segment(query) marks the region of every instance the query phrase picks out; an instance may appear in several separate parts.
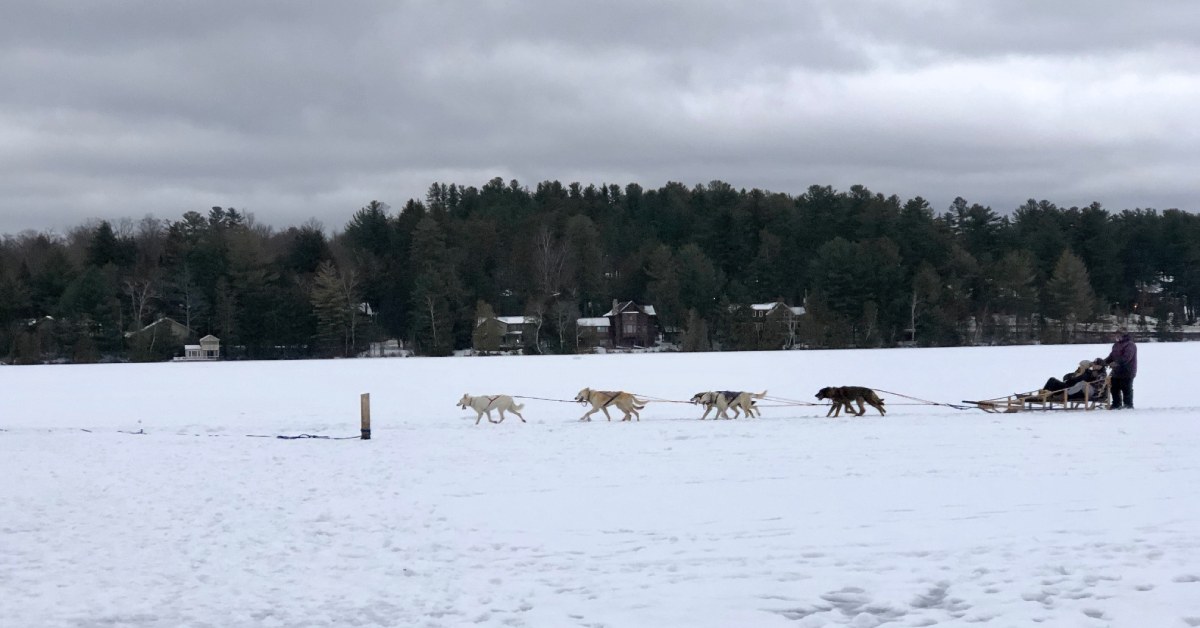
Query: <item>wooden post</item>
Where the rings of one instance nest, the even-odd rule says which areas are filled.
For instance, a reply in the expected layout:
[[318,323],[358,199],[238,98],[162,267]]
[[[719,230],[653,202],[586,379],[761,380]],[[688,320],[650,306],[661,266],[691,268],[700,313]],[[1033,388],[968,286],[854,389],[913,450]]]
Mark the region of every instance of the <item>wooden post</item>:
[[364,393],[360,395],[361,417],[361,440],[368,440],[371,438],[370,415],[370,393]]

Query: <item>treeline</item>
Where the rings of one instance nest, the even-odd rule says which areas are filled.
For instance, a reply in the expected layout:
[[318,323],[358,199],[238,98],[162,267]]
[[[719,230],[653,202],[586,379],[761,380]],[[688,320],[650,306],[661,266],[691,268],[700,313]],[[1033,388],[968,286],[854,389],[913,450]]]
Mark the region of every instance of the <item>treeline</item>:
[[276,231],[229,207],[186,213],[178,220],[148,218],[82,225],[63,236],[31,232],[5,237],[0,248],[0,343],[12,362],[164,359],[178,353],[179,343],[155,334],[128,334],[167,316],[201,334],[217,335],[229,357],[272,358],[354,355],[376,339],[400,338],[422,355],[442,355],[470,346],[476,319],[484,314],[533,315],[540,321],[530,351],[576,351],[575,319],[604,315],[614,299],[654,304],[661,325],[688,349],[778,348],[778,339],[746,332],[749,303],[780,300],[805,307],[799,344],[815,347],[922,345],[1070,341],[1075,328],[1106,314],[1142,313],[1173,326],[1193,322],[1200,288],[1200,217],[1178,210],[1139,209],[1110,212],[1098,205],[1064,208],[1032,199],[1006,215],[960,198],[939,212],[920,197],[904,200],[855,186],[844,192],[815,185],[799,196],[735,188],[721,181],[690,187],[674,182],[653,190],[637,186],[541,183],[532,189],[496,178],[481,187],[433,184],[423,200],[410,200],[397,210],[375,200],[360,209],[331,237],[315,222]]

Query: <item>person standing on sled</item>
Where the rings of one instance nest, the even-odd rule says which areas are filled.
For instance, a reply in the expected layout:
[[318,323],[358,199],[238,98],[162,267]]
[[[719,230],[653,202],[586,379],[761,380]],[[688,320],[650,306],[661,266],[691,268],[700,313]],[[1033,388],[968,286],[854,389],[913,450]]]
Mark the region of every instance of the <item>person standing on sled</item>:
[[1111,367],[1111,386],[1112,402],[1111,409],[1133,409],[1133,383],[1137,370],[1137,349],[1126,327],[1120,327],[1117,332],[1117,339],[1113,346],[1109,356],[1103,361]]

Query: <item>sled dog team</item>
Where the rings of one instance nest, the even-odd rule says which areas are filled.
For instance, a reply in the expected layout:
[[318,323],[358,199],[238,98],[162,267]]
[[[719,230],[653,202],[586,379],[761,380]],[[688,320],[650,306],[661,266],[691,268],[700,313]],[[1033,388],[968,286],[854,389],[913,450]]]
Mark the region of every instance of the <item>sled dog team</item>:
[[[741,391],[707,391],[695,394],[689,402],[704,407],[703,420],[715,409],[714,418],[732,418],[761,416],[761,411],[755,406],[755,402],[766,397],[767,391],[756,393]],[[612,421],[608,407],[614,407],[624,413],[620,421],[640,420],[639,410],[643,410],[647,402],[625,391],[604,391],[584,388],[574,397],[577,402],[591,407],[579,420],[591,422],[591,415],[602,411],[607,420]],[[865,415],[865,405],[870,405],[882,415],[886,414],[883,400],[870,388],[855,386],[823,387],[816,395],[817,400],[830,400],[831,406],[826,416],[839,416],[843,407],[850,415],[861,416]],[[485,414],[491,423],[503,422],[507,410],[525,422],[519,411],[525,406],[515,403],[514,397],[507,395],[473,396],[465,393],[456,406],[477,411],[476,426]],[[499,421],[492,418],[492,409],[498,411]],[[856,402],[858,406],[857,412],[853,406]],[[728,413],[729,409],[733,411],[732,417]]]

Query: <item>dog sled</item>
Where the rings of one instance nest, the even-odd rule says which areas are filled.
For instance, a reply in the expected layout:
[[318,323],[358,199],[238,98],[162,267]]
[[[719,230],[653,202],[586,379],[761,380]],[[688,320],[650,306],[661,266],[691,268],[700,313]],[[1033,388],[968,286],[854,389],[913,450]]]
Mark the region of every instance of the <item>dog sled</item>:
[[1024,411],[1077,410],[1088,411],[1098,409],[1107,409],[1111,406],[1110,389],[1110,376],[1106,375],[1103,379],[1091,382],[1080,382],[1082,386],[1053,391],[1041,389],[1023,393],[1017,393],[1002,397],[976,401],[964,400],[963,403],[972,404],[988,413],[1015,413]]

